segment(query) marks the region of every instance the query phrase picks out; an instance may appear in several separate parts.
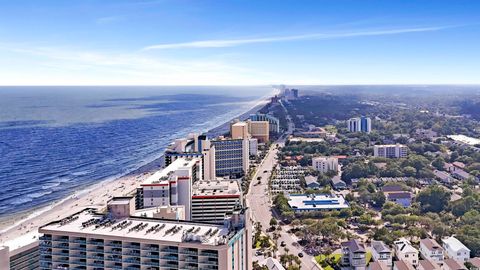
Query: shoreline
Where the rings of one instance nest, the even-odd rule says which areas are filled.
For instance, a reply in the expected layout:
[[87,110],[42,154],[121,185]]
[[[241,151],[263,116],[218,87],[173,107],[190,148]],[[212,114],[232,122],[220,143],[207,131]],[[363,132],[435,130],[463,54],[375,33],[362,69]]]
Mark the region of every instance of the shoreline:
[[[4,217],[0,219],[0,245],[5,242],[34,231],[38,231],[39,227],[53,220],[68,216],[80,211],[86,207],[100,208],[105,206],[106,202],[111,198],[117,196],[123,196],[135,191],[138,184],[142,182],[149,176],[162,167],[164,155],[162,153],[159,157],[155,158],[132,171],[120,176],[114,176],[110,179],[106,179],[102,180],[97,183],[87,185],[83,188],[74,192],[66,197],[48,204],[37,207],[29,211],[17,213]],[[212,128],[205,132],[210,136],[223,134],[228,128],[230,121],[237,118],[243,119],[250,114],[258,111],[269,102],[268,99],[276,93],[276,89],[251,103],[255,103],[245,112],[219,125]]]

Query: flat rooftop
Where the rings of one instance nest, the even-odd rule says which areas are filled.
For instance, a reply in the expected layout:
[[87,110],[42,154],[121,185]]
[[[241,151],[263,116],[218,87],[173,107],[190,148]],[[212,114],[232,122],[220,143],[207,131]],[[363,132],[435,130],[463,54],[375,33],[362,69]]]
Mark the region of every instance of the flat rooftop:
[[98,213],[94,213],[92,209],[85,209],[85,210],[62,220],[56,221],[48,224],[40,228],[40,233],[48,234],[67,235],[83,235],[88,238],[113,238],[120,241],[133,241],[137,240],[160,241],[179,243],[197,243],[202,245],[215,246],[226,244],[231,237],[235,234],[235,231],[231,231],[223,225],[219,225],[194,222],[167,220],[139,217],[131,217],[113,220],[108,218],[104,215]]
[[189,158],[178,158],[168,166],[165,168],[156,172],[152,175],[147,178],[142,184],[149,184],[168,183],[168,176],[173,172],[184,167],[189,167],[193,165],[193,164],[197,162],[197,159]]
[[203,181],[198,181],[193,184],[192,189],[192,196],[224,196],[222,195],[241,196],[240,188],[236,180],[201,180]]
[[313,194],[309,195],[299,194],[290,194],[289,197],[288,203],[292,209],[297,210],[332,210],[348,208],[351,206],[345,200],[343,196],[326,194]]
[[448,135],[447,137],[451,139],[465,144],[472,145],[480,144],[480,139],[475,138],[466,136],[464,135]]

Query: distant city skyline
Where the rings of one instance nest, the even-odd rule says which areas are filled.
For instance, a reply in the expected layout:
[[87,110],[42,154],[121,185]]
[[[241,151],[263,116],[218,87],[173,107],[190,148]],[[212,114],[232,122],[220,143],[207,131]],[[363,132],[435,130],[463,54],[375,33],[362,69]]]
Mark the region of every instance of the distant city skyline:
[[333,1],[252,1],[180,1],[158,0],[130,1],[52,1],[0,1],[0,85],[258,85],[283,84],[480,84],[480,1],[357,1],[349,0]]

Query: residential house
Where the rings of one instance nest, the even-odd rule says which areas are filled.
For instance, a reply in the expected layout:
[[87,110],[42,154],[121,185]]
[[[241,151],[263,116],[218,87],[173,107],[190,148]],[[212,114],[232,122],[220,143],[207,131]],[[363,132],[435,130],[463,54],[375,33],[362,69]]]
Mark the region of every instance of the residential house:
[[387,193],[386,196],[386,200],[389,201],[397,203],[403,206],[404,207],[408,207],[411,205],[412,199],[412,194],[409,192],[396,192],[394,193]]
[[415,269],[411,263],[409,261],[399,260],[394,262],[393,270],[415,270]]
[[321,186],[318,182],[318,178],[315,176],[310,175],[305,177],[306,187],[310,189],[320,189],[321,187]]
[[462,169],[462,163],[464,168],[464,164],[463,163],[459,162],[456,162],[456,165],[451,163],[447,163],[444,165],[444,169],[448,172],[455,178],[460,180],[464,180],[473,177],[472,175]]
[[441,270],[441,267],[437,263],[430,261],[432,260],[426,259],[424,260],[420,260],[418,265],[417,270]]
[[355,239],[342,243],[342,257],[341,261],[342,265],[351,267],[356,270],[366,269],[366,250],[364,244]]
[[451,164],[454,165],[456,168],[463,169],[461,170],[465,169],[466,165],[462,162],[456,161]]
[[385,243],[381,241],[376,241],[374,239],[371,243],[372,257],[374,261],[384,263],[386,266],[391,267],[392,265],[392,253],[390,249]]
[[455,179],[448,173],[443,171],[435,170],[433,172],[437,179],[442,182],[448,184],[449,184],[455,181]]
[[418,266],[418,250],[411,245],[410,241],[404,238],[400,238],[400,239],[394,242],[395,254],[398,260],[402,260],[414,266]]
[[332,187],[336,190],[342,190],[347,188],[347,187],[346,183],[342,180],[341,179],[340,175],[337,175],[333,177],[331,181],[332,183]]
[[445,260],[443,266],[442,265],[442,270],[469,270],[465,267],[464,263],[454,259],[453,259],[450,258]]
[[447,256],[452,259],[454,259],[463,263],[469,260],[470,258],[470,250],[466,246],[453,236],[452,236],[448,238],[442,239],[443,247]]
[[420,250],[421,256],[425,259],[427,259],[435,262],[439,264],[443,264],[444,258],[444,251],[440,244],[435,240],[433,239],[428,238],[426,239],[421,239],[420,242]]

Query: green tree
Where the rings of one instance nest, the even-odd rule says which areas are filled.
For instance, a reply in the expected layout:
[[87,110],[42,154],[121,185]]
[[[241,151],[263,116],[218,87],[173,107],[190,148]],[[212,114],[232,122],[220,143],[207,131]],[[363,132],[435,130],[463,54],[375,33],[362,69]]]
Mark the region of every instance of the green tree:
[[444,160],[442,157],[440,157],[436,158],[432,163],[432,166],[436,168],[438,170],[444,170],[445,161]]
[[444,210],[448,204],[450,199],[451,193],[446,190],[442,186],[436,185],[432,185],[421,191],[417,196],[417,200],[420,204],[422,212],[434,212],[438,213]]

